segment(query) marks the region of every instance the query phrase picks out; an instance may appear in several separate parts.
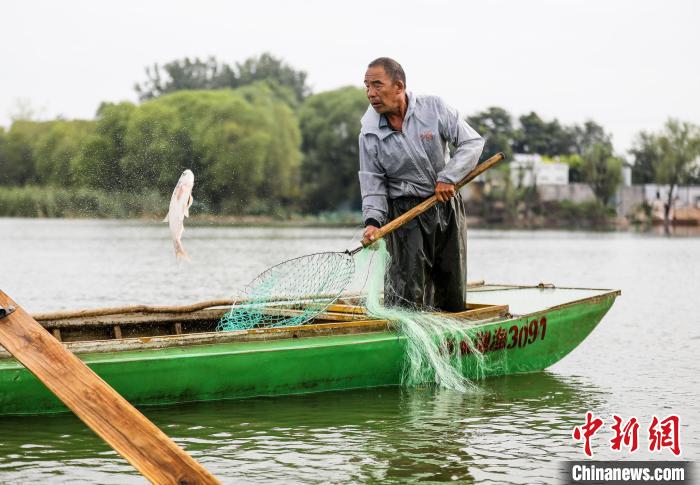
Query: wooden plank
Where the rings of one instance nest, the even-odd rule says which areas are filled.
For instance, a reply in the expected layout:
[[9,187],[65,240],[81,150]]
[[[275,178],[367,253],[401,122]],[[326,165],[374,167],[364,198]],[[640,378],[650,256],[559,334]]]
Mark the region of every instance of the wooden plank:
[[[264,340],[271,340],[325,336],[333,336],[388,331],[392,329],[392,324],[385,320],[368,320],[366,316],[364,320],[348,320],[336,323],[306,324],[299,326],[263,328],[225,332],[213,332],[160,336],[127,338],[120,341],[110,340],[101,340],[66,342],[65,347],[75,354],[137,350],[148,350],[177,347],[188,347],[200,345],[252,342]],[[479,307],[459,314],[451,314],[476,325],[488,322],[494,318],[507,316],[508,305],[469,304],[470,307]],[[6,353],[0,350],[0,358],[10,357]]]
[[220,482],[129,403],[73,354],[68,351],[15,302],[0,290],[0,307],[14,306],[16,310],[0,320],[0,343],[86,424],[149,480],[156,484],[208,484]]

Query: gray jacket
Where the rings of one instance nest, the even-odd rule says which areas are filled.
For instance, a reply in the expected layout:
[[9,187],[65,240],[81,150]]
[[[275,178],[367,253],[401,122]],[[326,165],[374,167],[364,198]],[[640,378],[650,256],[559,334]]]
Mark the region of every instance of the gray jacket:
[[[361,121],[362,125],[359,141],[360,170],[359,175],[364,220],[373,219],[385,225],[388,209],[386,200],[409,195],[424,198],[433,196],[437,182],[456,183],[475,167],[483,149],[485,140],[463,120],[459,116],[456,110],[446,105],[441,98],[434,96],[424,96],[408,93],[408,107],[403,123],[402,132],[393,131],[385,116],[380,116],[370,105]],[[450,158],[448,143],[452,143],[456,149]]]

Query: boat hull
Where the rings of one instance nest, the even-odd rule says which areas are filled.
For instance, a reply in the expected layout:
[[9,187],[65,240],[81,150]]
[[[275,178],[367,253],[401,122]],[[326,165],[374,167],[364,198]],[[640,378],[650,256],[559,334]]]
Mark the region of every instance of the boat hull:
[[[406,340],[398,331],[386,331],[211,344],[113,352],[87,353],[78,356],[118,392],[133,404],[143,406],[186,402],[297,394],[337,390],[400,385],[404,366]],[[485,359],[478,359],[465,342],[451,342],[447,351],[461,354],[465,376],[471,379],[543,370],[561,359],[579,345],[597,325],[612,305],[619,292],[611,292],[516,317],[506,316],[470,326],[475,345]],[[68,410],[33,375],[12,358],[0,359],[0,415],[64,412]]]

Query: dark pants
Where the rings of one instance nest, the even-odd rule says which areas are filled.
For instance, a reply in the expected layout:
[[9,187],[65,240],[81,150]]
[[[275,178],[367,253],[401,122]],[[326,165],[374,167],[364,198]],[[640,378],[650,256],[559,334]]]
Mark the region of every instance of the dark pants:
[[[450,312],[465,311],[466,269],[466,217],[460,194],[445,203],[439,202],[427,211],[387,236],[387,247],[392,259],[385,281],[385,304],[389,306],[405,306],[421,308],[428,307]],[[411,197],[404,197],[390,200],[388,218],[392,220],[419,204],[423,199]]]

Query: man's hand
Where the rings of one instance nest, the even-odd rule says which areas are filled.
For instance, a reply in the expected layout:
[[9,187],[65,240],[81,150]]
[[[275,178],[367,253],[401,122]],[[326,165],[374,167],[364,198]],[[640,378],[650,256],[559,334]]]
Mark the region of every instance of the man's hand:
[[438,182],[435,189],[435,193],[437,200],[441,202],[445,202],[455,196],[456,192],[456,188],[454,184],[445,183],[441,182]]
[[371,225],[367,225],[369,226],[366,226],[363,234],[364,239],[374,242],[375,239],[373,235],[379,228],[375,226]]

